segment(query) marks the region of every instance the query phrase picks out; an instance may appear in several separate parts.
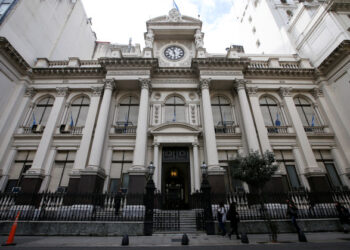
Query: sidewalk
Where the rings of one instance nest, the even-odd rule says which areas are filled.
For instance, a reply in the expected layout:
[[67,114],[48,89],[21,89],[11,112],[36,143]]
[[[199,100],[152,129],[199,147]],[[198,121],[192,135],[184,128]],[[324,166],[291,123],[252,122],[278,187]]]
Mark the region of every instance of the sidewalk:
[[[112,237],[66,236],[15,236],[15,242],[17,247],[116,247],[121,245],[122,237]],[[129,238],[130,246],[140,246],[144,247],[161,246],[180,246],[182,234],[155,234],[152,236],[130,236]],[[238,245],[243,244],[233,236],[231,241],[228,237],[224,237],[217,235],[195,234],[189,234],[189,245],[196,246],[219,246]],[[336,243],[334,242],[350,243],[350,234],[338,233],[331,232],[329,233],[305,233],[309,243]],[[298,238],[296,234],[278,234],[278,243],[270,243],[269,238],[267,234],[253,234],[248,235],[250,244],[279,244],[296,243],[298,242]],[[0,236],[1,244],[6,241],[7,237],[3,236]]]

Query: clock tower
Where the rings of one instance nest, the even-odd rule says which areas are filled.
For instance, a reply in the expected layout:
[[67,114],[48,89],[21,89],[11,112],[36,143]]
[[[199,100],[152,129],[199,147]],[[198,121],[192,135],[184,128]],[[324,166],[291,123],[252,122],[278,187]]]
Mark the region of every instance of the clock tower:
[[145,48],[143,54],[144,57],[153,58],[158,58],[159,63],[159,67],[190,67],[191,65],[192,58],[199,57],[205,57],[206,52],[203,46],[203,40],[204,34],[201,32],[202,24],[201,20],[186,16],[182,16],[177,9],[172,8],[167,16],[161,16],[147,21],[147,31],[145,34]]

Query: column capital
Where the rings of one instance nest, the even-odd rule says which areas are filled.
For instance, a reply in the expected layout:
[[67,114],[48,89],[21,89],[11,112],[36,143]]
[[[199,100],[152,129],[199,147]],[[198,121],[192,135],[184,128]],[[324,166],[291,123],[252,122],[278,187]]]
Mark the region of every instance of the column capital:
[[91,87],[92,95],[92,96],[97,97],[101,96],[103,89],[103,87]]
[[249,87],[247,88],[248,94],[248,95],[253,97],[254,95],[255,97],[259,88],[256,86],[252,86],[254,87]]
[[58,87],[56,88],[57,94],[57,96],[62,97],[68,96],[67,95],[69,91],[69,88],[67,87]]
[[192,145],[194,147],[198,147],[199,145],[199,143],[197,142],[193,142]]
[[282,98],[285,97],[289,97],[291,96],[291,92],[293,88],[291,87],[280,87],[279,91],[280,95]]
[[201,90],[205,89],[209,89],[210,83],[211,82],[211,78],[208,78],[204,79],[202,77],[199,81],[199,87]]
[[316,87],[312,89],[312,94],[314,97],[316,99],[320,97],[323,97],[324,96],[323,91],[323,89],[319,87]]
[[27,87],[25,90],[24,96],[27,97],[31,98],[36,94],[36,90],[32,87]]
[[160,145],[160,143],[158,142],[154,142],[153,145],[155,147],[159,147]]
[[151,88],[151,79],[149,78],[139,78],[139,82],[141,87],[141,89],[146,89],[150,90]]
[[246,81],[248,80],[242,79],[235,79],[234,82],[234,87],[237,91],[240,90],[245,89],[245,85],[250,82]]
[[104,85],[104,89],[109,89],[113,91],[113,90],[115,87],[115,79],[104,79],[103,81]]

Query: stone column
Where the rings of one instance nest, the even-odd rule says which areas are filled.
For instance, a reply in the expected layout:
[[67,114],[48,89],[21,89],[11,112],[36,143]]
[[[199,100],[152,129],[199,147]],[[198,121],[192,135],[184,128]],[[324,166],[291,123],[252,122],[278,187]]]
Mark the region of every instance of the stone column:
[[254,123],[249,105],[248,100],[246,93],[244,83],[245,85],[245,80],[236,80],[236,87],[238,94],[241,111],[241,116],[242,114],[244,128],[248,146],[249,151],[260,151],[260,148],[255,128]]
[[45,172],[45,176],[41,184],[41,186],[39,190],[39,192],[43,192],[47,191],[51,179],[51,175],[52,167],[54,163],[56,152],[57,151],[55,147],[52,147],[49,153],[48,157],[46,161]]
[[134,152],[133,159],[133,165],[132,170],[138,170],[145,171],[146,163],[145,164],[146,156],[147,133],[148,127],[148,122],[149,100],[149,92],[151,85],[151,79],[140,79],[141,89],[141,95],[139,109],[138,120],[136,134],[136,139]]
[[305,164],[302,156],[300,151],[298,147],[293,147],[293,153],[296,165],[297,170],[298,169],[300,181],[301,181],[302,186],[309,190],[310,190],[310,188],[309,184],[305,175],[305,167],[304,169]]
[[56,89],[57,93],[52,109],[48,118],[47,122],[34,158],[32,166],[25,175],[21,185],[24,192],[34,193],[39,191],[41,184],[43,175],[45,174],[45,166],[44,164],[47,157],[48,151],[50,150],[53,136],[55,132],[58,120],[60,118],[66,102],[66,97],[68,93],[68,87],[61,87]]
[[18,127],[24,116],[25,111],[28,104],[32,98],[34,96],[35,92],[34,88],[27,88],[25,91],[24,95],[17,110],[18,111],[11,115],[12,119],[10,123],[10,125],[6,131],[0,143],[0,169],[4,164],[3,160],[4,161],[10,149],[11,143],[13,136],[14,133],[17,127]]
[[105,159],[105,163],[104,170],[105,168],[106,177],[104,183],[103,192],[107,192],[109,182],[110,178],[111,167],[113,154],[113,149],[112,147],[108,147]]
[[346,185],[348,188],[350,185],[350,180],[347,174],[347,165],[344,159],[339,151],[336,147],[332,147],[331,152],[333,158],[336,166],[343,185]]
[[261,110],[258,95],[257,97],[257,92],[258,88],[256,87],[249,87],[248,89],[248,93],[254,118],[255,120],[256,126],[261,144],[261,146],[263,153],[266,151],[272,151],[271,145],[270,145],[268,136],[268,132],[266,128],[263,116]]
[[159,143],[155,142],[153,144],[153,148],[154,152],[153,161],[155,168],[155,172],[153,178],[155,184],[156,190],[161,190],[161,178],[162,174],[161,167],[158,162],[159,154]]
[[[107,129],[108,117],[109,113],[112,94],[115,84],[114,79],[106,79],[105,81],[104,92],[102,102],[100,108],[96,127],[90,153],[90,157],[86,168],[80,171],[81,177],[79,183],[79,192],[87,193],[96,192],[101,192],[103,188],[103,184],[105,176],[104,169],[100,167],[102,154]],[[92,107],[95,108],[95,102]],[[86,125],[91,126],[91,123]],[[97,101],[97,99],[94,100]]]
[[149,94],[151,86],[151,79],[139,79],[141,86],[141,94],[140,101],[138,118],[136,134],[136,139],[134,152],[133,157],[133,165],[129,172],[129,185],[128,189],[130,193],[143,193],[145,185],[145,177],[144,175],[146,171],[146,151],[147,147],[148,127],[149,98]]
[[[100,87],[92,87],[92,95],[86,120],[81,141],[80,146],[76,154],[76,158],[73,167],[73,173],[79,174],[79,170],[81,170],[85,168],[87,164],[87,160],[93,132],[94,127],[97,116],[97,113],[99,105],[101,94],[104,88]],[[102,138],[95,138],[100,140],[104,138],[104,133],[100,133],[99,136],[102,135]],[[109,105],[105,107],[105,108],[109,109]],[[102,129],[101,125],[98,129]],[[93,154],[96,153],[92,150]],[[101,107],[102,109],[102,104]],[[108,113],[107,116],[108,118]],[[96,130],[97,132],[97,127]]]
[[196,142],[192,144],[193,148],[193,156],[194,180],[194,186],[195,191],[200,190],[201,180],[201,172],[199,164],[198,144],[197,142]]
[[212,188],[212,193],[221,193],[225,192],[225,187],[224,176],[225,170],[219,166],[218,158],[218,154],[216,140],[211,103],[209,91],[209,86],[211,79],[200,79],[200,84],[202,99],[202,103],[203,125],[204,129],[205,149],[206,156],[208,168],[208,180]]
[[13,147],[13,149],[12,147],[7,155],[6,160],[4,163],[1,175],[2,175],[0,179],[0,192],[4,192],[6,187],[9,176],[9,171],[14,162],[15,157],[17,152],[17,149]]
[[311,188],[312,189],[317,191],[316,189],[327,182],[324,171],[320,169],[316,161],[312,148],[310,144],[306,133],[304,127],[300,118],[293,99],[291,95],[292,88],[280,88],[280,94],[287,109],[288,113],[290,117],[295,131],[297,136],[297,140],[300,146],[303,157],[305,161],[305,167],[303,171],[307,177]]

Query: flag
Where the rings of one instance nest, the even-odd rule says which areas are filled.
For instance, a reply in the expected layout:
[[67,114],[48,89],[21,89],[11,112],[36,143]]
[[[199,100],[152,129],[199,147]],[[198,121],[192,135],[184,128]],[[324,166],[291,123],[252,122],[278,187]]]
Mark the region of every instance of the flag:
[[315,117],[313,113],[312,117],[311,126],[314,127],[315,123]]
[[71,111],[70,122],[70,127],[73,127],[74,126],[73,115],[72,117],[72,113]]
[[32,113],[33,119],[32,127],[34,127],[36,124],[36,120],[34,112]]
[[226,121],[225,112],[223,115],[223,125],[226,126]]
[[128,126],[128,115],[129,114],[125,113],[125,121],[124,126]]
[[277,112],[276,117],[275,124],[276,126],[280,126],[281,125],[281,121],[279,119],[279,115]]
[[173,8],[174,8],[178,9],[176,10],[180,12],[178,7],[175,1],[176,0],[173,0]]

